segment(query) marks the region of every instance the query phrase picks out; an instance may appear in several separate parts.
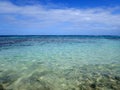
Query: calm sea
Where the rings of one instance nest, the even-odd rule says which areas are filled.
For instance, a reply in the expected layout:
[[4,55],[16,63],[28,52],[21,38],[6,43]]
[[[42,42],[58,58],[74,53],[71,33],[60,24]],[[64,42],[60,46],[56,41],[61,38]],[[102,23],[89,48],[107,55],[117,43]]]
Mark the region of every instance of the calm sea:
[[0,36],[0,90],[120,90],[120,36],[76,36],[72,35],[64,36],[51,36],[45,35],[47,36]]

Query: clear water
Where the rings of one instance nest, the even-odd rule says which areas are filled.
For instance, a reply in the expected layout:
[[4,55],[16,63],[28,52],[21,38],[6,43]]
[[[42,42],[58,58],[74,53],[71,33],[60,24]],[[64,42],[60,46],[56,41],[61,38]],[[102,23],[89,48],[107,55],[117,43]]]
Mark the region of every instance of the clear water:
[[0,90],[120,90],[120,37],[116,36],[0,36]]

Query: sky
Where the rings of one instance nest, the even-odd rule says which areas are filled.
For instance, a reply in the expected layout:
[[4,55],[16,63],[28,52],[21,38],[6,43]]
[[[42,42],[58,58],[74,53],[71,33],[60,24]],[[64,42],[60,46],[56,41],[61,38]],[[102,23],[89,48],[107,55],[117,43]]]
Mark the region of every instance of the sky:
[[0,35],[120,35],[120,0],[0,0]]

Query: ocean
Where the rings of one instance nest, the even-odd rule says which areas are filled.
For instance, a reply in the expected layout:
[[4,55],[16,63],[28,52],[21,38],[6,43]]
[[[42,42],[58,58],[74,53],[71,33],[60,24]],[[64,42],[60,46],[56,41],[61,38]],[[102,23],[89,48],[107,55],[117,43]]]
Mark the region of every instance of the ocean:
[[104,36],[74,35],[35,35],[27,36],[23,35],[21,36],[0,36],[0,90],[120,90],[120,36]]

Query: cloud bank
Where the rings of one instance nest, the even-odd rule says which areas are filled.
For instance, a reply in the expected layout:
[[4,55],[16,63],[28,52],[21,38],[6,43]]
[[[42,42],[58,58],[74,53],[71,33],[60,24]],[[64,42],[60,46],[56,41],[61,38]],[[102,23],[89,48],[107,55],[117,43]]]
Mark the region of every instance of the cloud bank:
[[[77,31],[79,34],[79,32],[90,31],[88,32],[97,31],[99,34],[99,31],[105,32],[108,31],[117,31],[117,33],[120,33],[120,13],[114,13],[115,11],[120,10],[120,8],[119,7],[103,9],[104,8],[93,8],[85,9],[67,8],[63,8],[59,9],[47,8],[41,5],[34,5],[18,6],[13,4],[9,2],[0,2],[0,20],[1,18],[0,24],[6,24],[12,27],[13,28],[17,28],[23,30],[27,30],[34,29],[33,31],[37,30],[38,31],[45,29],[49,30],[50,31],[52,29],[57,29],[66,32],[73,31],[71,32]],[[3,31],[3,28],[2,29]]]

